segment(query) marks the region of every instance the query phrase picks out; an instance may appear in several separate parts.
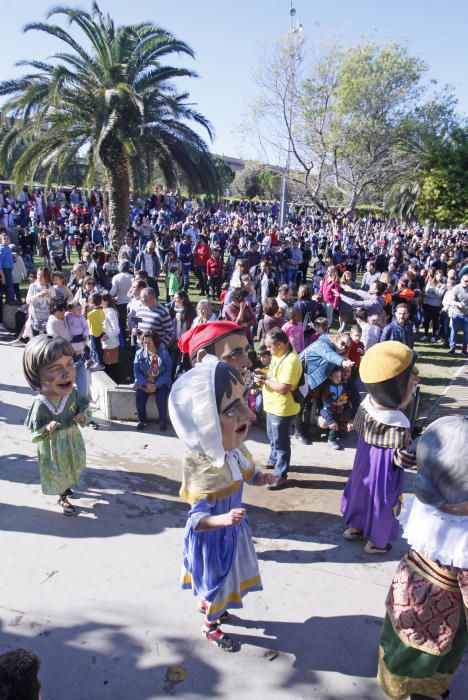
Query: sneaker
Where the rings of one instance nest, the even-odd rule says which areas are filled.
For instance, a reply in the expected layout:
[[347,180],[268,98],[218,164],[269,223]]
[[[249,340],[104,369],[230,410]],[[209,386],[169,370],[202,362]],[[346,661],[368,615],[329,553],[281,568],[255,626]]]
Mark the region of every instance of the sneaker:
[[90,369],[92,372],[99,371],[104,371],[105,369],[105,365],[103,364],[96,363],[92,365]]
[[138,422],[136,428],[136,430],[140,431],[144,429],[146,425],[144,422]]
[[425,335],[423,336],[422,336],[420,340],[422,341],[420,342],[425,342],[429,340],[429,336]]
[[303,444],[309,445],[312,443],[311,442],[310,438],[303,433],[296,432],[296,439]]
[[451,348],[448,352],[449,355],[454,355],[455,353],[455,348]]
[[69,516],[73,516],[77,513],[75,507],[66,501],[59,499],[58,503],[61,508],[64,515]]
[[334,450],[341,450],[342,448],[340,444],[339,444],[337,440],[328,440],[328,447]]
[[435,337],[431,337],[431,343],[436,343],[437,341],[437,339]]

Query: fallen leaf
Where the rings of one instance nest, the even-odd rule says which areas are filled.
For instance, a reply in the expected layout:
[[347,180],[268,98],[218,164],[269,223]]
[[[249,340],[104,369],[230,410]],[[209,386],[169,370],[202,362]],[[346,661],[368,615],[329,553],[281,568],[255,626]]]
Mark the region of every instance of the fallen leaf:
[[187,678],[187,672],[185,668],[181,666],[177,665],[173,665],[167,669],[165,679],[166,683],[176,684],[185,681]]

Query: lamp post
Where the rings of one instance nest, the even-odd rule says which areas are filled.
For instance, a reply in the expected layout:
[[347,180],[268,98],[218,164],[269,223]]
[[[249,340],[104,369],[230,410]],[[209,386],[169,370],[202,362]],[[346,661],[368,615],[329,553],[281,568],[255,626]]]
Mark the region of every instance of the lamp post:
[[[296,67],[294,46],[290,46],[291,76],[289,94],[288,119],[289,119],[288,134],[288,140],[286,164],[282,174],[281,184],[280,205],[280,227],[283,228],[286,221],[286,213],[288,196],[287,185],[287,181],[289,174],[291,157],[292,143],[291,135],[292,133],[292,123],[293,101],[295,85],[295,69]],[[287,40],[291,43],[295,36],[302,31],[302,24],[296,25],[296,9],[294,8],[291,0],[289,15],[290,15],[290,28]]]

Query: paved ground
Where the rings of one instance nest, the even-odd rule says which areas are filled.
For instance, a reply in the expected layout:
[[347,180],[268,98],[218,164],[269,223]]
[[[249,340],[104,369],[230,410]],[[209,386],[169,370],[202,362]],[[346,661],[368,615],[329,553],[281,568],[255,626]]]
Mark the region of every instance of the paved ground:
[[[59,513],[53,499],[41,494],[33,446],[22,424],[32,397],[24,382],[20,365],[22,350],[0,346],[0,547],[2,567],[0,577],[0,652],[22,645],[36,650],[42,658],[43,700],[101,700],[121,698],[143,700],[175,695],[189,700],[203,696],[249,700],[300,698],[367,700],[383,698],[374,680],[379,632],[387,588],[405,545],[399,541],[390,556],[377,560],[364,554],[360,544],[343,542],[339,505],[340,494],[352,464],[353,448],[335,454],[319,443],[308,448],[294,443],[290,488],[273,494],[259,488],[246,489],[246,500],[260,562],[265,591],[246,597],[245,606],[233,619],[229,631],[243,643],[241,652],[230,655],[217,650],[200,637],[202,617],[195,610],[192,596],[178,587],[186,506],[178,500],[181,447],[174,435],[157,436],[156,426],[142,435],[126,425],[101,422],[101,431],[85,430],[89,467],[80,486],[80,517],[67,519]],[[468,670],[466,662],[454,682],[454,700],[466,700]],[[264,435],[254,430],[249,445],[260,461],[268,455]],[[268,651],[279,654],[270,662]]]
[[444,391],[432,408],[425,423],[426,425],[433,421],[450,413],[455,413],[468,416],[468,360],[457,370],[452,379],[447,385]]

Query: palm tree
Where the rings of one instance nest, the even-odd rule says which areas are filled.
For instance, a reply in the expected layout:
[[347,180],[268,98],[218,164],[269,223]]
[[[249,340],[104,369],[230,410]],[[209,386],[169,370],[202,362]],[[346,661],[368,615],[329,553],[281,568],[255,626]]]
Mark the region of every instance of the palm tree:
[[171,80],[178,77],[195,77],[195,73],[187,69],[163,65],[160,61],[173,52],[194,57],[192,49],[167,31],[150,22],[115,27],[109,15],[105,16],[94,1],[91,12],[65,7],[55,7],[48,13],[47,19],[62,14],[85,35],[77,40],[61,27],[47,22],[36,22],[25,25],[24,31],[42,31],[58,39],[66,45],[65,50],[54,54],[48,62],[36,60],[18,62],[35,70],[19,79],[0,82],[0,95],[9,96],[2,109],[2,116],[13,118],[14,123],[0,143],[0,159],[6,164],[20,142],[24,147],[13,168],[13,177],[19,186],[32,177],[39,167],[46,167],[47,181],[54,177],[59,183],[67,165],[78,155],[86,154],[87,166],[85,186],[92,184],[97,166],[101,166],[107,179],[111,238],[114,249],[121,243],[128,224],[130,186],[139,192],[151,182],[155,166],[159,166],[169,187],[177,186],[181,175],[191,192],[212,192],[218,189],[218,176],[205,142],[187,123],[200,124],[212,138],[210,123],[187,102],[188,93],[178,93]]

